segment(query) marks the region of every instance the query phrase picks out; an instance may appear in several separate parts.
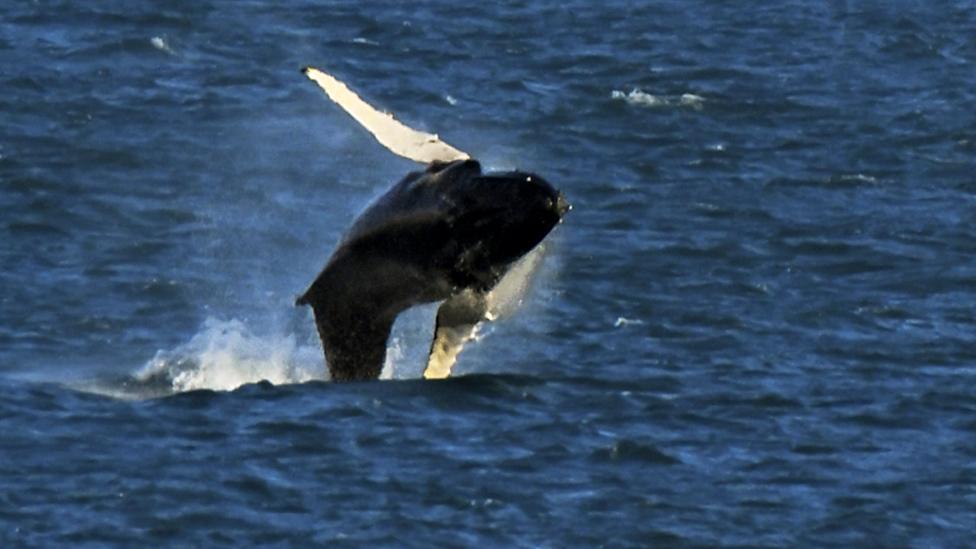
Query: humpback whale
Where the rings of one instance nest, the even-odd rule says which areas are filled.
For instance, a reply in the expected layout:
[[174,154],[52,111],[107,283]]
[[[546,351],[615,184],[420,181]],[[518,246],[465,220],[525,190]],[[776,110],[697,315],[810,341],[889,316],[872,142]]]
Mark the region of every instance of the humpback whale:
[[422,303],[443,302],[438,309],[434,334],[424,378],[447,378],[463,345],[474,336],[477,325],[491,316],[489,296],[519,261],[538,247],[571,207],[562,194],[539,175],[518,171],[484,173],[480,164],[469,155],[441,141],[438,136],[409,128],[387,113],[376,110],[334,77],[311,66],[301,70],[391,152],[427,165],[424,170],[409,173],[363,211],[340,241],[324,268],[295,304],[311,306],[332,381],[370,380],[378,378],[384,365],[387,341],[398,313]]

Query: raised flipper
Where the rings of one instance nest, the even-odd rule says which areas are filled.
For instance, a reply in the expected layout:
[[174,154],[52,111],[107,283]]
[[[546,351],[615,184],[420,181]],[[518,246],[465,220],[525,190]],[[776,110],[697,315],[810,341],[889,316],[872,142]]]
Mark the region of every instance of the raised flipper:
[[435,332],[426,369],[423,374],[424,379],[440,379],[448,377],[457,358],[464,345],[476,335],[478,323],[486,318],[488,307],[485,294],[474,290],[466,290],[445,301],[438,309]]
[[448,162],[470,158],[468,154],[455,148],[440,140],[438,136],[410,128],[397,120],[390,114],[378,110],[367,103],[336,78],[313,67],[306,67],[301,70],[307,77],[315,82],[332,100],[342,108],[366,129],[385,147],[393,153],[421,163],[428,163],[436,161]]

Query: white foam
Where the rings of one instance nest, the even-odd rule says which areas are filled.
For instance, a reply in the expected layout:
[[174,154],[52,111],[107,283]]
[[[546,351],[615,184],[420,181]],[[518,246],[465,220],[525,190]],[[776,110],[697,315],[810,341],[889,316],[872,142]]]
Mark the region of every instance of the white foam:
[[847,182],[868,183],[873,184],[879,182],[875,177],[867,175],[860,173],[854,174],[843,174],[838,178],[842,182]]
[[695,94],[686,93],[681,95],[679,99],[679,103],[684,106],[689,106],[695,108],[701,108],[704,102],[704,98],[700,96]]
[[612,99],[623,100],[632,105],[656,107],[668,104],[663,98],[647,93],[635,88],[631,92],[627,93],[617,90],[612,91],[611,95]]
[[625,101],[629,104],[636,106],[647,107],[672,107],[676,106],[693,108],[699,111],[703,106],[705,99],[699,95],[688,93],[681,94],[680,96],[664,96],[654,95],[643,91],[637,88],[635,88],[628,93],[618,90],[614,90],[610,93],[612,99]]
[[159,351],[134,377],[139,382],[170,383],[173,393],[201,389],[229,391],[246,384],[265,380],[275,384],[287,384],[327,378],[320,349],[309,345],[299,345],[293,334],[255,334],[239,320],[224,321],[210,318],[206,321],[202,329],[187,342],[171,350]]
[[614,323],[614,327],[625,327],[631,325],[642,325],[644,324],[643,320],[637,319],[632,319],[624,317],[618,317]]
[[171,55],[175,55],[175,52],[163,38],[158,36],[153,36],[150,40],[151,45],[157,49]]

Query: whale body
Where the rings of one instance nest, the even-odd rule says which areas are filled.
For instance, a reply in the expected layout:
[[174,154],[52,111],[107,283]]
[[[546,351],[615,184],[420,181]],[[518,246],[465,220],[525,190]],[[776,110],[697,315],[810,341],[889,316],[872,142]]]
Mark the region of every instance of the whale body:
[[483,174],[479,162],[432,134],[411,128],[366,102],[340,80],[312,66],[301,71],[390,152],[427,165],[426,170],[410,173],[364,211],[342,239],[324,269],[295,303],[312,307],[332,381],[376,380],[382,371],[389,336],[397,314],[417,304],[441,301],[424,378],[447,378],[464,344],[474,337],[478,324],[494,316],[498,304],[538,263],[540,243],[571,207],[561,194],[538,175],[517,171]]
[[296,303],[311,306],[333,381],[378,379],[384,363],[387,341],[396,316],[409,307],[423,303],[446,301],[440,308],[426,377],[444,377],[450,372],[436,372],[439,354],[448,354],[485,315],[485,297],[515,262],[536,247],[559,222],[570,206],[560,193],[541,177],[520,171],[483,174],[479,163],[471,159],[431,163],[424,172],[412,172],[373,203],[358,218],[340,242],[327,265]]

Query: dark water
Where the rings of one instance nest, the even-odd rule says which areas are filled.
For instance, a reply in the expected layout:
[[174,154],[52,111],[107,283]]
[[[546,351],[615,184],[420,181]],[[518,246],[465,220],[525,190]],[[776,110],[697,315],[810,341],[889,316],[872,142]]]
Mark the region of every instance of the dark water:
[[[155,2],[7,2],[0,12],[0,228],[0,545],[63,544],[501,546],[969,546],[976,519],[976,10],[970,2],[613,2],[389,3]],[[328,385],[309,311],[290,305],[323,265],[341,232],[368,202],[414,166],[379,147],[297,72],[305,63],[325,67],[410,124],[433,131],[495,169],[518,167],[541,173],[568,194],[576,208],[553,235],[545,266],[526,305],[462,354],[457,379],[419,381],[433,309],[416,310],[396,326],[385,383]]]

